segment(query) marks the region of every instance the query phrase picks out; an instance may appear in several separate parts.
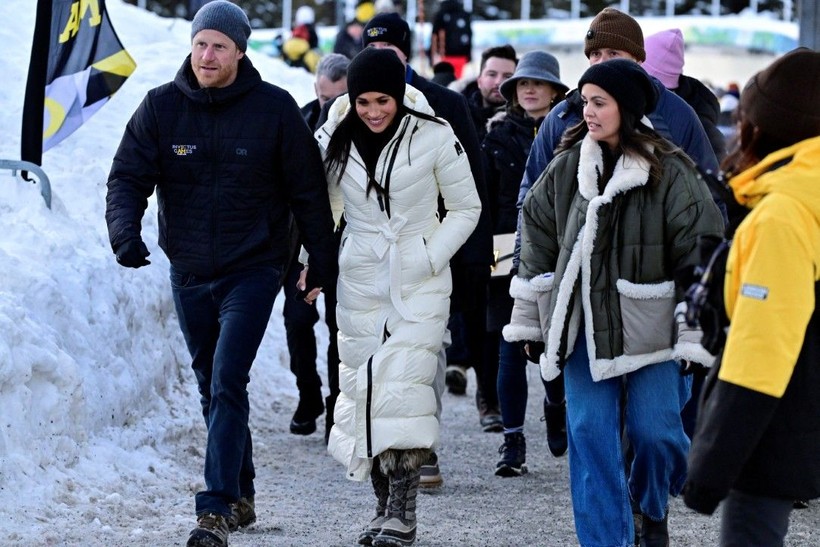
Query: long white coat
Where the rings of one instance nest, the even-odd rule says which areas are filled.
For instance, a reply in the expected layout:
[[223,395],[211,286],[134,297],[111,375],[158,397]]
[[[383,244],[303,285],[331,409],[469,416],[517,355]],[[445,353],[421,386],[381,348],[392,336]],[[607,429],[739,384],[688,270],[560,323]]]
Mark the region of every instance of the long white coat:
[[[467,158],[450,126],[408,115],[399,121],[399,129],[380,154],[374,178],[384,187],[389,181],[389,217],[374,191],[366,194],[367,178],[363,160],[354,144],[341,181],[336,172],[328,172],[329,195],[336,220],[344,213],[346,222],[339,254],[338,304],[337,308],[340,387],[328,449],[335,459],[347,466],[347,478],[364,481],[369,475],[373,458],[388,449],[435,448],[439,438],[436,396],[433,386],[446,327],[452,283],[448,262],[476,227],[481,207]],[[351,107],[347,94],[334,101],[327,122],[314,134],[324,154],[332,133]],[[422,94],[408,84],[403,103],[411,109],[433,115],[433,111]],[[437,215],[439,194],[448,212],[443,222]]]

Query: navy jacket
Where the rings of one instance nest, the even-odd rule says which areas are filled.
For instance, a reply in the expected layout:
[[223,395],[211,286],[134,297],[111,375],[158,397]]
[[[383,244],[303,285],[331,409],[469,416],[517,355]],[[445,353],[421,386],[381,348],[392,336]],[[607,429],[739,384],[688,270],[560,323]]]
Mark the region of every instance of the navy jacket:
[[156,187],[159,219],[159,244],[174,267],[204,277],[214,277],[261,265],[285,266],[288,258],[288,226],[291,210],[311,258],[309,286],[327,286],[335,280],[336,265],[332,219],[323,167],[318,148],[293,98],[284,90],[264,81],[247,57],[241,59],[236,81],[226,88],[199,88],[187,57],[174,81],[150,90],[127,125],[109,175],[105,211],[111,245],[115,252],[124,242],[140,237],[141,223],[149,198]]

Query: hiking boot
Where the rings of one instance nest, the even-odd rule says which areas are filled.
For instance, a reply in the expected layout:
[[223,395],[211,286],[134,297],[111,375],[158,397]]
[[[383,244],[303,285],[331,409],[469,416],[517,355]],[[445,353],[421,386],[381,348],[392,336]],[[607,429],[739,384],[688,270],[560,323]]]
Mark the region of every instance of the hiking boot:
[[503,423],[500,411],[497,405],[490,406],[480,389],[476,391],[476,404],[479,414],[480,423],[484,432],[499,432],[503,431]]
[[304,395],[300,393],[300,399],[296,410],[290,423],[290,433],[298,435],[310,435],[316,431],[316,419],[323,414],[324,410],[321,393],[310,396]]
[[197,527],[190,532],[189,538],[186,544],[187,547],[228,547],[229,527],[226,518],[222,515],[211,513],[207,513],[197,516]]
[[467,377],[466,368],[460,365],[447,365],[445,373],[445,383],[448,390],[451,394],[458,395],[463,395],[466,393],[467,383]]
[[411,472],[404,469],[398,469],[389,474],[389,497],[386,514],[386,520],[382,523],[381,530],[373,539],[372,543],[373,547],[404,547],[414,544],[416,537],[416,499],[420,478],[419,471]]
[[230,504],[231,514],[227,519],[229,530],[234,532],[241,528],[247,527],[256,521],[255,505],[253,496],[239,498],[237,502]]
[[528,473],[526,462],[526,442],[523,432],[504,433],[504,442],[500,447],[498,451],[501,455],[501,459],[496,466],[495,475],[502,477],[516,477]]
[[640,537],[640,547],[669,547],[668,518],[668,512],[661,521],[655,521],[646,515],[642,515],[642,523]]
[[443,481],[438,463],[437,454],[431,450],[429,459],[420,468],[420,480],[419,487],[424,489],[437,488],[441,487],[443,485]]
[[371,481],[374,492],[377,498],[376,515],[358,537],[358,544],[371,546],[373,544],[373,540],[381,531],[382,525],[387,519],[386,514],[389,497],[389,479],[380,470],[378,460],[375,460],[371,469]]
[[566,453],[568,446],[566,423],[566,403],[549,403],[545,397],[544,402],[544,419],[546,426],[546,432],[548,447],[552,455],[556,457],[562,456]]

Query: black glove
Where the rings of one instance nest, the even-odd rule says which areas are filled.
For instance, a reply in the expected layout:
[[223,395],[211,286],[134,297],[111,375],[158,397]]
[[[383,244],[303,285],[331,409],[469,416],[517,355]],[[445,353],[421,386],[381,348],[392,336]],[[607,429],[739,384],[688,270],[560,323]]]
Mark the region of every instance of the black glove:
[[139,238],[135,238],[127,241],[121,245],[116,251],[116,260],[122,267],[137,268],[150,264],[147,258],[150,254],[144,242]]
[[682,376],[691,375],[706,376],[709,369],[703,365],[689,360],[682,360],[680,363],[680,373]]
[[700,487],[693,482],[687,481],[684,486],[683,493],[683,499],[685,504],[690,508],[702,514],[709,515],[713,514],[721,500],[725,497],[710,489]]
[[[536,364],[540,364],[540,355],[545,351],[545,344],[542,342],[528,341],[530,342],[522,342],[520,347],[522,355],[529,361]],[[529,352],[527,351],[527,347],[529,347]]]

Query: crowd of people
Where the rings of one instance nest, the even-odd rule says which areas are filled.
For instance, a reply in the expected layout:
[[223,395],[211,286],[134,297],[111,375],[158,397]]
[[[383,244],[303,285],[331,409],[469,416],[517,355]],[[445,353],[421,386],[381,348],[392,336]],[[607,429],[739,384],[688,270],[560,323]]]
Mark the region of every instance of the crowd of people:
[[[684,73],[684,35],[675,27],[646,37],[634,17],[609,7],[593,17],[583,40],[587,67],[578,82],[563,82],[558,59],[543,49],[520,54],[508,43],[482,51],[475,80],[459,79],[471,53],[448,51],[444,22],[433,49],[442,86],[414,71],[411,27],[397,11],[362,1],[337,38],[337,51],[315,60],[315,99],[300,108],[285,90],[262,80],[246,52],[251,26],[243,10],[228,0],[212,0],[199,8],[191,24],[191,51],[173,80],[149,92],[128,123],[109,175],[105,214],[112,249],[123,268],[150,265],[140,226],[150,195],[158,193],[160,246],[169,258],[171,292],[196,378],[207,431],[204,490],[196,494],[196,524],[187,541],[188,547],[227,547],[230,533],[255,522],[253,449],[247,389],[251,368],[280,289],[290,362],[300,397],[289,427],[294,435],[313,435],[323,414],[328,453],[343,465],[347,479],[371,482],[376,511],[362,520],[361,545],[406,546],[416,542],[418,490],[444,486],[438,454],[443,391],[466,395],[469,366],[474,369],[478,428],[501,436],[498,463],[486,473],[509,478],[526,474],[527,364],[536,363],[544,388],[544,420],[549,451],[557,458],[566,454],[576,534],[580,545],[669,546],[669,497],[682,495],[687,506],[709,515],[722,503],[721,545],[783,545],[792,509],[820,495],[820,377],[814,352],[820,339],[814,305],[820,276],[820,198],[814,199],[820,167],[820,53],[801,47],[776,60],[739,90],[731,140],[721,130],[721,102],[704,83]],[[323,393],[313,326],[323,318],[328,326],[327,397]],[[313,12],[297,10],[300,38],[311,47]],[[456,0],[445,0],[441,8],[456,18]]]

